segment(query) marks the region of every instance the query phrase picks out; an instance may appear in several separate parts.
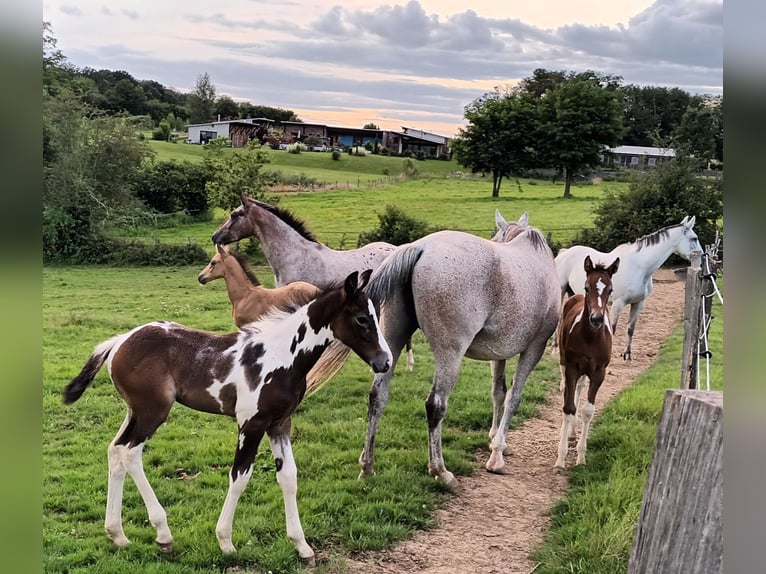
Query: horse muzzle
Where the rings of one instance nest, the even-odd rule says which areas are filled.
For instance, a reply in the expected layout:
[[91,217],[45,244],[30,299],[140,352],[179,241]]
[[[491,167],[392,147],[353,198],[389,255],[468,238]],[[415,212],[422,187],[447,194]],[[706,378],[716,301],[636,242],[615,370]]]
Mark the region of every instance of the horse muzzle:
[[198,278],[199,283],[203,285],[207,284],[207,280],[205,276],[201,275],[199,275]]
[[604,314],[591,313],[589,316],[589,321],[592,327],[596,328],[600,328],[604,323]]
[[391,362],[391,356],[387,353],[380,353],[368,362],[369,363],[374,373],[383,373],[387,372],[390,368]]

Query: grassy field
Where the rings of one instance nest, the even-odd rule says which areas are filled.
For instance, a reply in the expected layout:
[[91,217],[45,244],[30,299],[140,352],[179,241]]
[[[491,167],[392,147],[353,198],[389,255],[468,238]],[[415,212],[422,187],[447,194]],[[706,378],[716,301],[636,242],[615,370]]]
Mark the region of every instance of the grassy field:
[[[288,209],[304,221],[320,241],[333,248],[351,249],[356,247],[359,234],[376,228],[379,224],[378,215],[383,213],[387,205],[395,205],[413,218],[427,222],[430,226],[462,230],[488,238],[494,231],[495,209],[499,209],[506,219],[516,219],[526,210],[530,215],[530,224],[551,235],[553,241],[566,245],[583,228],[593,226],[593,208],[607,190],[625,190],[628,184],[616,182],[575,186],[570,199],[562,200],[563,184],[523,179],[517,187],[516,182],[505,182],[499,198],[491,198],[491,182],[451,179],[416,179],[382,187],[341,189],[325,191],[277,193],[279,205]],[[217,210],[212,221],[172,227],[148,226],[121,229],[114,233],[151,242],[155,237],[163,243],[184,243],[188,241],[212,248],[210,236],[229,214]]]
[[[378,155],[354,156],[344,153],[339,160],[333,160],[331,152],[302,152],[298,154],[291,154],[284,150],[273,150],[265,148],[268,152],[270,161],[264,169],[271,171],[278,171],[285,175],[304,175],[310,178],[314,178],[323,183],[336,186],[353,187],[390,176],[397,178],[402,171],[404,158]],[[201,161],[205,154],[204,146],[147,140],[159,161]],[[455,161],[431,160],[418,161],[411,160],[421,176],[428,178],[444,178],[449,174],[463,169]],[[236,153],[241,150],[232,149],[230,153]]]
[[[262,443],[253,477],[239,505],[234,524],[235,557],[222,556],[213,531],[225,494],[237,430],[232,420],[194,412],[177,405],[145,450],[144,463],[149,480],[166,508],[177,548],[170,556],[157,553],[143,503],[130,479],[126,481],[123,517],[131,546],[118,551],[102,531],[107,477],[106,448],[124,418],[124,405],[103,371],[78,403],[64,408],[60,392],[83,365],[96,343],[154,319],[167,319],[219,333],[234,330],[223,282],[202,286],[195,281],[200,267],[154,268],[50,267],[43,269],[43,556],[45,572],[131,572],[194,573],[242,570],[258,572],[300,572],[304,569],[284,532],[284,511],[268,446]],[[367,395],[373,375],[354,355],[325,390],[305,400],[294,419],[293,438],[299,477],[298,504],[309,544],[324,558],[316,573],[344,573],[344,556],[360,550],[380,549],[434,523],[434,510],[449,494],[427,474],[427,431],[424,406],[433,373],[432,355],[419,331],[414,339],[415,372],[397,372],[377,439],[376,477],[358,482],[358,460],[366,428]],[[656,366],[605,410],[592,431],[589,467],[572,471],[572,494],[554,509],[554,523],[545,546],[535,554],[545,572],[605,572],[624,571],[654,438],[653,434],[665,387],[676,387],[680,341],[679,333],[667,345]],[[531,180],[504,183],[500,198],[492,199],[490,182],[434,176],[390,185],[279,194],[280,204],[304,219],[321,241],[335,248],[355,248],[357,234],[375,228],[386,205],[393,204],[435,227],[459,229],[487,237],[493,232],[495,208],[510,220],[528,210],[531,224],[552,235],[553,242],[567,243],[579,230],[592,225],[592,209],[606,190],[628,185],[623,183],[576,186],[571,200],[562,200],[563,185]],[[444,453],[447,466],[458,475],[471,474],[476,450],[487,449],[486,435],[491,417],[489,365],[466,359],[444,423]],[[227,215],[219,211],[211,222],[173,227],[148,227],[123,230],[122,235],[172,243],[195,241],[211,249],[210,236]],[[558,363],[547,353],[527,384],[514,425],[537,412],[536,408],[558,384]],[[292,155],[276,151],[290,161],[332,161],[327,153]],[[164,152],[200,153],[199,146],[164,144]],[[266,286],[272,286],[271,269],[259,266],[254,270]],[[720,343],[722,322],[713,321],[714,335]],[[401,158],[344,158],[340,160],[396,160]],[[420,164],[449,166],[449,162],[427,161]],[[714,370],[718,374],[723,366],[719,353]]]
[[[95,345],[108,337],[154,319],[167,319],[222,333],[233,329],[227,297],[221,280],[202,287],[196,281],[197,267],[159,269],[143,268],[66,267],[43,269],[43,468],[43,555],[45,572],[220,572],[234,566],[257,572],[298,572],[304,570],[284,530],[284,512],[268,444],[261,445],[253,478],[241,500],[234,523],[234,542],[240,552],[232,558],[221,555],[213,530],[227,489],[227,475],[237,435],[234,421],[175,406],[169,418],[146,447],[144,460],[147,476],[167,511],[177,550],[168,556],[158,554],[145,508],[131,480],[126,480],[123,518],[131,546],[117,550],[102,532],[107,479],[106,448],[124,418],[125,408],[103,370],[79,402],[65,407],[61,402],[60,391],[81,368]],[[391,388],[391,398],[378,434],[376,476],[358,482],[358,462],[366,427],[367,395],[372,378],[369,368],[353,355],[329,386],[303,402],[293,421],[294,448],[299,474],[298,504],[309,544],[321,554],[338,557],[319,566],[317,572],[343,572],[343,555],[361,550],[378,549],[434,524],[433,511],[446,494],[442,486],[427,475],[427,429],[424,406],[433,372],[431,353],[420,333],[413,341],[416,361],[414,372],[398,371]],[[460,382],[452,395],[444,429],[444,455],[447,466],[459,476],[472,472],[475,451],[487,448],[487,432],[491,416],[489,364],[465,360]],[[547,354],[525,388],[522,404],[513,424],[536,413],[536,408],[558,378],[556,362]],[[259,267],[255,272],[269,285],[269,271]]]

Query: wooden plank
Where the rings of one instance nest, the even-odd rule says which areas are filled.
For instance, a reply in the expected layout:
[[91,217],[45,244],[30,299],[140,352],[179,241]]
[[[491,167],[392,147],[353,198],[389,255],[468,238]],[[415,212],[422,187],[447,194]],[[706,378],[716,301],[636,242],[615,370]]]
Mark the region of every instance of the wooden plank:
[[628,570],[629,574],[661,573],[676,574],[683,572],[714,574],[723,572],[722,508],[723,502],[722,450],[723,442],[723,392],[667,390],[662,415],[656,436],[655,449],[644,494],[642,507],[632,547]]

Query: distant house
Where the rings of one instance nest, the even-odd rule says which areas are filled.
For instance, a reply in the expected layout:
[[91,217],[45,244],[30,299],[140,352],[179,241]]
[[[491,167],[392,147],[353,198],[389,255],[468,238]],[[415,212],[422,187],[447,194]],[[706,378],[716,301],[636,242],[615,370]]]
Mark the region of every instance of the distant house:
[[655,167],[661,163],[666,159],[675,157],[675,150],[671,148],[663,148],[643,146],[618,146],[607,151],[602,158],[603,163],[607,166],[620,166],[626,168],[639,169],[643,169]]
[[244,147],[252,139],[261,139],[262,135],[274,121],[267,118],[247,118],[243,119],[218,121],[199,124],[186,125],[188,134],[186,142],[194,144],[206,144],[211,140],[220,137],[230,138],[233,147]]
[[226,137],[230,139],[233,147],[243,147],[252,139],[257,138],[262,140],[267,131],[288,136],[291,141],[301,141],[310,136],[318,138],[321,144],[328,149],[368,144],[379,145],[398,155],[408,152],[413,154],[422,153],[427,157],[445,157],[449,155],[449,138],[422,130],[404,127],[400,131],[332,126],[321,124],[288,121],[278,122],[265,118],[249,118],[240,120],[231,120],[189,125],[187,143],[204,144],[217,137]]

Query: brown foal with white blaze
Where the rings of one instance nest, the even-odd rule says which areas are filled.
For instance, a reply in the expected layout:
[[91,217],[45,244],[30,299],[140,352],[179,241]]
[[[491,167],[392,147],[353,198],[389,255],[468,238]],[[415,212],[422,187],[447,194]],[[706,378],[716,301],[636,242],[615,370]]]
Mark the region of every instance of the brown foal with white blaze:
[[616,258],[608,267],[599,263],[594,265],[589,255],[584,258],[585,279],[584,294],[573,295],[563,305],[558,334],[562,390],[564,399],[563,416],[558,454],[555,466],[564,469],[569,437],[574,434],[577,407],[583,387],[588,382],[587,402],[582,409],[582,432],[576,447],[577,453],[576,464],[584,464],[590,425],[595,412],[595,401],[598,390],[604,380],[612,349],[612,329],[608,312],[608,304],[612,289],[612,278],[619,268],[620,258]]
[[229,489],[215,529],[221,551],[233,553],[232,526],[237,503],[253,472],[253,463],[263,434],[268,435],[275,462],[277,480],[283,492],[287,535],[303,559],[313,562],[315,554],[305,539],[297,508],[297,470],[290,442],[291,418],[306,392],[306,375],[332,341],[340,339],[377,372],[386,372],[392,363],[391,351],[381,333],[374,305],[364,292],[371,272],[353,272],[340,284],[323,292],[306,304],[288,311],[274,311],[238,332],[220,335],[198,330],[163,320],[141,326],[98,344],[80,373],[63,390],[63,402],[69,405],[80,398],[105,362],[113,383],[127,405],[127,416],[108,449],[109,477],[105,524],[106,533],[118,547],[130,543],[123,530],[121,512],[125,476],[129,473],[146,505],[150,521],[157,533],[156,541],[163,552],[173,549],[166,513],[144,474],[142,459],[144,445],[166,419],[175,401],[202,412],[232,416],[238,424],[238,440],[229,478]]

